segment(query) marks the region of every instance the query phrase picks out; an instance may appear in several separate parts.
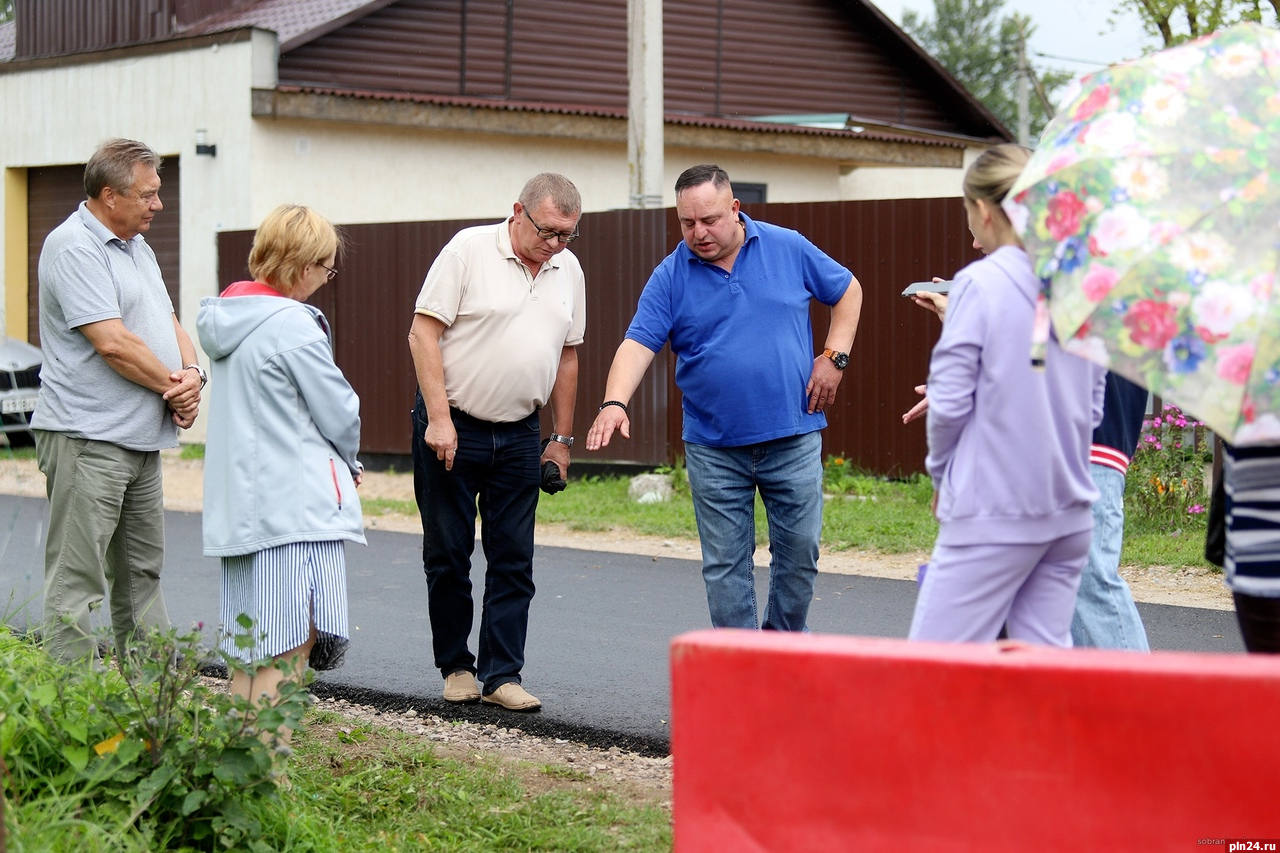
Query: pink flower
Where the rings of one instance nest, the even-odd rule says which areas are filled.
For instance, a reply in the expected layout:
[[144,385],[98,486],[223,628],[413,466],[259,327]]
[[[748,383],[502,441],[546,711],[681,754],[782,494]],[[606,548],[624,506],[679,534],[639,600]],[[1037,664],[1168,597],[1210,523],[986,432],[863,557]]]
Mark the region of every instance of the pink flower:
[[1113,288],[1119,279],[1119,273],[1115,269],[1098,264],[1093,264],[1088,270],[1081,283],[1082,290],[1086,298],[1092,302],[1101,302]]
[[1073,117],[1076,121],[1086,121],[1107,103],[1110,97],[1111,89],[1109,85],[1103,85],[1092,91],[1088,96],[1077,108]]
[[1217,375],[1228,382],[1237,385],[1245,385],[1252,369],[1255,353],[1254,345],[1250,343],[1244,343],[1239,345],[1222,347],[1217,350]]
[[1188,514],[1194,515],[1203,513],[1206,509],[1201,505],[1195,504],[1187,508]]
[[1135,302],[1122,322],[1129,331],[1131,339],[1137,344],[1152,350],[1163,350],[1169,342],[1177,335],[1178,327],[1175,317],[1176,309],[1170,305],[1149,299],[1145,299]]
[[1054,239],[1060,241],[1078,232],[1081,220],[1086,211],[1084,204],[1074,192],[1067,190],[1056,194],[1048,203],[1049,214],[1046,220],[1046,227]]

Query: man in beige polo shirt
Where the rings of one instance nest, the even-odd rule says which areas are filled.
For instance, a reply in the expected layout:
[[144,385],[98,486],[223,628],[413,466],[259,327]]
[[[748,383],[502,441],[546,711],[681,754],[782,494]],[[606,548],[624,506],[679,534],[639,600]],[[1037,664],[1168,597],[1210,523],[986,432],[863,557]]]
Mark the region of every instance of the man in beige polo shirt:
[[[415,491],[424,531],[423,558],[435,663],[444,678],[444,699],[459,703],[480,701],[515,711],[537,711],[542,704],[521,685],[529,606],[535,590],[533,578],[534,525],[542,461],[554,460],[563,479],[569,469],[578,371],[576,347],[583,342],[585,327],[585,280],[576,257],[565,248],[577,237],[582,201],[574,185],[562,175],[542,173],[525,184],[511,216],[502,222],[463,229],[443,248],[429,270],[417,300],[409,340],[419,387],[412,418]],[[478,498],[486,571],[477,658],[467,646],[473,622],[471,555],[474,549]],[[551,440],[540,457],[540,409],[550,403],[553,417]]]

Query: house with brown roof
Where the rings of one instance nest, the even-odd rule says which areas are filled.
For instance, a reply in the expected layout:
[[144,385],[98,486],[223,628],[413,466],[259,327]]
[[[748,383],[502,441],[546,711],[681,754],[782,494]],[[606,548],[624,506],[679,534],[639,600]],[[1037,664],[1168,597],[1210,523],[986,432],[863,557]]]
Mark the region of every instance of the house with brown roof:
[[[200,297],[218,292],[216,233],[251,227],[283,200],[309,204],[339,223],[503,217],[527,176],[542,170],[562,171],[579,185],[587,213],[629,205],[627,0],[16,0],[14,20],[0,26],[0,143],[4,326],[9,335],[27,340],[35,334],[35,267],[43,236],[79,203],[81,167],[98,141],[115,135],[141,139],[166,156],[161,197],[165,206],[150,234],[184,323],[193,323]],[[963,167],[985,147],[1011,137],[993,116],[868,0],[664,0],[663,135],[665,204],[677,173],[697,162],[717,162],[729,171],[743,200],[786,202],[957,196]]]

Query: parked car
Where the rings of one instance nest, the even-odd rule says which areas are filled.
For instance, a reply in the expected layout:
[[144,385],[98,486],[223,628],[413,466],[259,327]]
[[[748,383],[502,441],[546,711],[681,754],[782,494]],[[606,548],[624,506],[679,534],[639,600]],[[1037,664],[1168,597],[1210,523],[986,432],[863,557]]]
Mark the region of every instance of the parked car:
[[29,426],[31,415],[35,408],[40,384],[39,376],[42,363],[42,354],[40,349],[28,343],[12,338],[2,338],[0,344],[0,433],[6,434],[10,446],[33,446],[34,438]]

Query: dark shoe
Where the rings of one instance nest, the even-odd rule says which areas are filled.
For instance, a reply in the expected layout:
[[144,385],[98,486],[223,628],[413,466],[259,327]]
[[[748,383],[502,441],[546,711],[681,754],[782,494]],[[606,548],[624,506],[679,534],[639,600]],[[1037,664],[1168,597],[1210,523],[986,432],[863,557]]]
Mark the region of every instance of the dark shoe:
[[473,673],[465,669],[446,675],[443,696],[446,701],[458,704],[474,703],[481,699],[480,689]]
[[491,693],[481,697],[480,701],[485,704],[496,705],[512,711],[528,712],[540,710],[542,706],[540,700],[528,693],[520,684],[513,682],[508,682],[503,684]]

